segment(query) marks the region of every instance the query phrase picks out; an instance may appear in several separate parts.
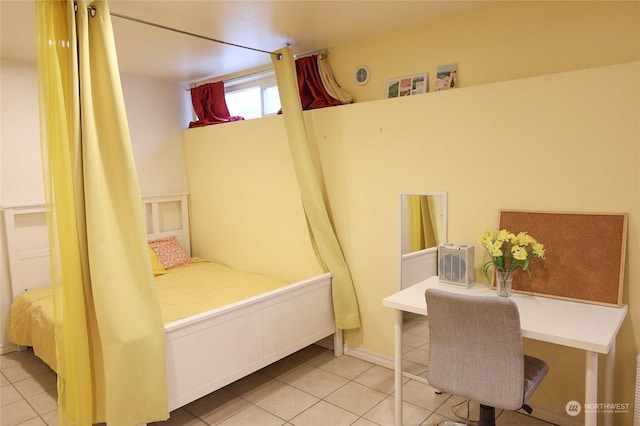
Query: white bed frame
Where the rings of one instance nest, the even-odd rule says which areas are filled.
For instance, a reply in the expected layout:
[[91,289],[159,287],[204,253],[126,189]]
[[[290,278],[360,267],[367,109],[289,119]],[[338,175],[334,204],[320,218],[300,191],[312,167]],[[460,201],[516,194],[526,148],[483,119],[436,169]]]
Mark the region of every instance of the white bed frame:
[[[173,410],[204,396],[324,338],[334,335],[334,354],[339,357],[343,351],[342,333],[335,326],[331,297],[331,273],[325,273],[264,294],[165,325],[168,385],[169,389],[169,409]],[[16,297],[26,290],[49,285],[49,255],[45,208],[42,204],[4,207],[12,297]],[[142,199],[147,219],[147,233],[149,239],[175,235],[190,255],[188,200],[187,193],[156,196],[146,196]]]
[[437,260],[438,247],[432,247],[421,250],[401,255],[401,291],[425,279],[437,274]]

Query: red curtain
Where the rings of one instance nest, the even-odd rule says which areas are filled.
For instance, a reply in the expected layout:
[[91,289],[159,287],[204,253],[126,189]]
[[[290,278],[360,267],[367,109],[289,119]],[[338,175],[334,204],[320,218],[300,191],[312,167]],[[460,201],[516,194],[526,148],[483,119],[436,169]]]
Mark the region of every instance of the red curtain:
[[341,101],[332,97],[325,89],[318,69],[318,58],[316,54],[311,56],[303,57],[295,60],[298,85],[302,106],[303,110],[322,108],[331,106],[342,105]]
[[244,118],[240,116],[230,116],[226,103],[224,89],[224,83],[220,80],[219,82],[209,83],[192,88],[191,91],[192,104],[195,112],[199,120],[191,122],[188,128],[197,127],[234,121],[243,120]]

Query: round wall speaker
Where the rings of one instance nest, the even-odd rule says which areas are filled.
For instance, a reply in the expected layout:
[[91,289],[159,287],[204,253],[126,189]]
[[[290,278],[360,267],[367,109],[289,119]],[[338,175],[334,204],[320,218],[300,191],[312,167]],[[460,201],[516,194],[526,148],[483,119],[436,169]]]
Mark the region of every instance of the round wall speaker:
[[367,67],[362,66],[358,68],[357,69],[355,73],[355,79],[356,83],[360,85],[364,85],[368,81],[370,74],[370,73]]

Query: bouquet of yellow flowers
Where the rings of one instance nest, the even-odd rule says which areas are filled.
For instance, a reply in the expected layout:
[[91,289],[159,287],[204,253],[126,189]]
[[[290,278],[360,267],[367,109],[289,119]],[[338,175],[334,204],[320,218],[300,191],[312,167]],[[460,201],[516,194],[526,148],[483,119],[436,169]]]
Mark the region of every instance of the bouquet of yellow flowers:
[[498,231],[492,230],[486,231],[480,236],[478,241],[482,244],[492,259],[483,265],[483,271],[486,278],[489,279],[488,272],[489,268],[493,267],[496,272],[500,272],[506,280],[508,279],[513,271],[520,267],[529,273],[529,259],[533,257],[544,259],[545,251],[544,246],[531,236],[525,232],[521,232],[516,235],[504,229]]

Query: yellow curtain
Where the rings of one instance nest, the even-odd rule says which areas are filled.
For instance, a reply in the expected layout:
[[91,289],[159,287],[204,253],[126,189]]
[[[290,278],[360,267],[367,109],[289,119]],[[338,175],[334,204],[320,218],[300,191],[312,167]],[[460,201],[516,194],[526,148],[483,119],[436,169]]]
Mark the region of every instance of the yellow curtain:
[[108,6],[104,1],[93,2],[97,16],[90,18],[85,0],[79,0],[76,15],[73,0],[37,0],[36,16],[43,164],[51,246],[58,383],[58,408],[60,425],[85,425],[104,421],[111,425],[133,425],[167,419],[168,413],[164,331],[146,244],[145,222],[127,125]]
[[332,273],[332,296],[337,329],[355,329],[360,327],[360,319],[359,310],[351,276],[339,243],[332,227],[322,195],[322,191],[312,159],[305,127],[299,94],[294,61],[291,51],[288,47],[276,52],[280,58],[273,57],[274,64],[288,140],[303,204],[312,239],[315,244],[320,263]]
[[437,239],[434,230],[433,218],[431,209],[431,205],[429,202],[431,196],[423,196],[420,198],[421,208],[421,212],[423,229],[425,244],[425,248],[428,248],[437,246]]
[[318,70],[324,87],[328,94],[335,99],[338,99],[341,103],[346,104],[353,102],[353,96],[340,87],[334,77],[326,55],[318,54],[317,56],[318,66]]
[[443,238],[443,228],[442,211],[440,202],[441,196],[437,195],[430,195],[426,196],[427,202],[427,206],[429,214],[431,224],[433,232],[433,244],[437,246],[442,243],[444,243]]
[[409,214],[409,228],[410,248],[410,252],[415,252],[426,248],[425,244],[423,228],[421,203],[420,202],[421,196],[412,194],[407,196],[407,202]]
[[410,248],[411,252],[419,251],[431,247],[437,247],[441,240],[441,236],[442,230],[436,225],[440,223],[439,214],[440,211],[438,201],[438,196],[432,196],[412,194],[407,196],[409,216],[409,226]]

